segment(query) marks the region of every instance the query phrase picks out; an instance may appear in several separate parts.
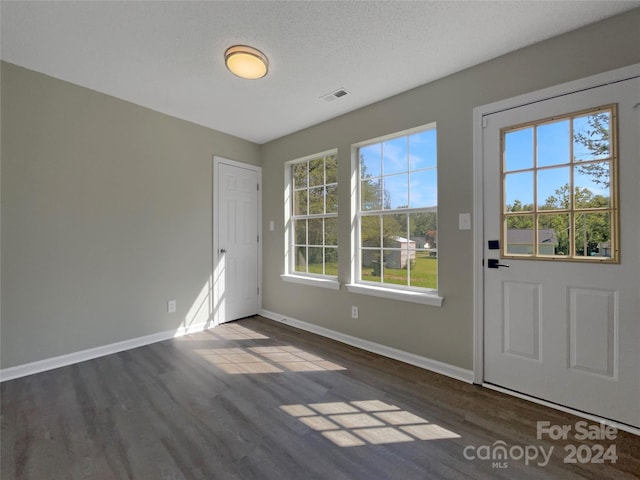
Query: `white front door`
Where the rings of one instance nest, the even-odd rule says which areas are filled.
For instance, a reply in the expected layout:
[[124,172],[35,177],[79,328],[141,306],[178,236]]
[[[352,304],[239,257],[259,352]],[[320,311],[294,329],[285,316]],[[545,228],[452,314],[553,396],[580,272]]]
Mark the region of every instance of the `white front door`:
[[[484,230],[484,381],[495,385],[570,408],[640,428],[640,107],[640,78],[635,78],[486,115],[483,133]],[[614,217],[619,212],[619,225],[615,226]]]
[[214,217],[214,315],[215,323],[222,323],[257,314],[259,307],[259,238],[260,172],[259,168],[215,157],[214,162],[214,180],[215,184]]

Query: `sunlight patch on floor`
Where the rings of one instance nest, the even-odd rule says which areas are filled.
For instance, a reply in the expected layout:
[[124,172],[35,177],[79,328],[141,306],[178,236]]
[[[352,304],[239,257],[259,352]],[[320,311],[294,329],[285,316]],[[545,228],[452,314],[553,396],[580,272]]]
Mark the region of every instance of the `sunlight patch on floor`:
[[280,406],[280,409],[299,420],[313,430],[319,432],[326,438],[341,447],[361,446],[369,444],[375,445],[408,442],[419,440],[431,440],[461,438],[458,434],[446,429],[412,413],[378,400],[368,400],[364,401],[316,403],[306,405],[300,404]]
[[219,325],[212,330],[213,335],[228,340],[237,340],[268,339],[268,337],[243,326],[233,323]]
[[267,347],[248,347],[195,349],[194,351],[203,358],[230,374],[282,373],[286,370],[294,372],[330,371],[346,370],[342,366],[325,360],[319,357],[292,346],[269,346]]
[[292,371],[300,372],[303,371],[345,370],[345,368],[299,349],[291,346],[275,347],[250,347],[249,350],[262,356]]
[[198,349],[194,350],[205,359],[223,370],[229,374],[245,374],[268,373],[278,373],[284,371],[258,357],[247,352],[241,348],[211,348],[209,349]]

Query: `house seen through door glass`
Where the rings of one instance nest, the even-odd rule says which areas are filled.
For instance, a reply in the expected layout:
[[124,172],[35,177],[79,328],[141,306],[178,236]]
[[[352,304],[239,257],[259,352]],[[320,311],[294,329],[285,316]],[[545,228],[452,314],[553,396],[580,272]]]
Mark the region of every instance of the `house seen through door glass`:
[[617,235],[618,223],[616,173],[616,105],[610,105],[528,124],[509,127],[502,130],[502,257],[619,263]]

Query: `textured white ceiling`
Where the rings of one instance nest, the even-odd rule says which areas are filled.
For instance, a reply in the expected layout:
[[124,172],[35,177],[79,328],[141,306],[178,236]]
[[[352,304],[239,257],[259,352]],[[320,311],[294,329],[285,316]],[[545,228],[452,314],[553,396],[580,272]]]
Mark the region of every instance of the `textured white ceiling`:
[[[40,2],[3,0],[0,5],[1,27],[1,56],[3,60],[127,100],[136,104],[259,143],[263,143],[539,41],[639,6],[640,1],[314,1],[119,1],[48,1]],[[232,44],[247,44],[262,50],[270,59],[270,73],[262,80],[241,80],[224,68],[223,53]],[[320,96],[342,87],[350,94],[332,102],[321,101]]]

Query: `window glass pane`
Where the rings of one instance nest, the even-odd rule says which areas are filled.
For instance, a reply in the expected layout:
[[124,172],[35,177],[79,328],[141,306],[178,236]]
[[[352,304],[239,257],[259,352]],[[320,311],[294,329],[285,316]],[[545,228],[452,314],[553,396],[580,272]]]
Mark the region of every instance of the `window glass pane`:
[[384,208],[387,209],[406,208],[408,205],[408,174],[399,174],[401,175],[384,176]]
[[418,172],[414,172],[410,173],[410,187],[409,194],[410,198],[409,207],[414,208],[432,207],[437,205],[437,170],[432,169]]
[[538,255],[567,255],[569,251],[570,214],[563,214],[541,215],[538,218]]
[[408,286],[408,272],[407,263],[409,262],[409,258],[407,254],[407,249],[401,249],[395,250],[385,249],[383,252],[383,283]]
[[330,245],[337,246],[337,238],[338,218],[326,218],[324,221],[324,245]]
[[329,248],[324,248],[325,270],[325,275],[329,275],[338,276],[338,252],[337,248]]
[[506,212],[525,211],[533,211],[533,172],[529,172],[525,172],[509,174],[505,175],[505,192]]
[[410,239],[406,239],[408,240],[401,245],[401,264],[400,262],[401,268],[412,270],[415,265],[416,259],[416,242]]
[[301,272],[306,273],[307,269],[306,264],[306,247],[302,246],[298,247],[295,247],[295,268],[294,266],[296,272]]
[[558,168],[545,169],[537,171],[537,196],[538,206],[540,210],[566,209],[570,208],[567,195],[570,182],[569,173],[569,167],[562,167]]
[[575,220],[575,236],[574,247],[576,256],[587,257],[611,257],[612,253],[611,247],[612,231],[611,216],[610,212],[592,212],[576,214]]
[[437,216],[436,212],[417,212],[409,214],[409,226],[410,238],[416,242],[416,249],[429,249],[436,248],[437,242]]
[[295,242],[295,244],[302,245],[306,244],[306,228],[307,220],[294,220]]
[[307,184],[307,162],[295,163],[297,164],[292,165],[293,180],[294,184],[294,189],[306,188]]
[[376,179],[369,179],[361,181],[361,208],[363,211],[380,210],[382,209],[382,181],[381,177]]
[[509,171],[533,168],[533,127],[524,129],[512,131],[505,134],[505,152],[504,156],[505,166],[505,171]]
[[406,172],[408,171],[408,166],[407,137],[401,137],[383,142],[382,148],[383,156],[383,172],[385,176],[391,174]]
[[380,250],[366,249],[361,250],[361,279],[365,281],[376,282],[381,282],[381,273],[382,267]]
[[382,154],[382,144],[378,143],[379,144],[370,145],[359,148],[360,164],[360,178],[363,179],[371,177],[377,177],[381,176]]
[[338,196],[337,185],[331,185],[326,187],[326,213],[337,213],[338,209]]
[[575,118],[573,121],[573,143],[574,157],[575,161],[596,160],[609,158],[611,156],[610,137],[610,123],[611,112],[605,111]]
[[575,204],[575,208],[586,208],[609,207],[611,198],[610,185],[610,166],[609,161],[583,164],[577,164],[574,168]]
[[333,183],[337,183],[337,155],[332,155],[327,157],[326,157],[325,161],[326,179],[327,184]]
[[537,127],[537,167],[570,163],[570,122],[568,118],[563,120],[542,125]]
[[561,213],[559,214],[547,214],[538,216],[538,255],[567,255],[569,251],[569,243],[570,217],[569,213]]
[[437,167],[437,140],[436,129],[426,130],[409,136],[409,152],[410,166],[411,170],[414,170],[433,167]]
[[389,247],[400,248],[399,239],[405,239],[407,232],[407,214],[388,214],[382,216],[384,237],[383,238],[384,246]]
[[324,187],[318,187],[314,188],[309,188],[309,214],[320,214],[324,213]]
[[324,158],[317,158],[319,159],[314,159],[309,162],[309,186],[315,186],[322,185],[324,182]]
[[303,190],[294,192],[294,210],[293,215],[307,215],[307,196],[308,198],[307,190]]
[[518,215],[514,216],[510,216],[506,218],[506,254],[521,254],[532,255],[534,252],[534,219],[533,215]]
[[324,274],[323,263],[323,247],[308,247],[308,272],[318,274]]
[[323,245],[323,219],[321,218],[308,219],[308,245],[314,245],[319,246]]
[[437,258],[430,253],[432,252],[417,251],[415,257],[415,261],[412,265],[410,271],[410,286],[433,289],[437,289]]
[[361,243],[362,247],[379,247],[381,244],[381,217],[377,216],[363,216],[361,219],[361,229],[360,233]]

